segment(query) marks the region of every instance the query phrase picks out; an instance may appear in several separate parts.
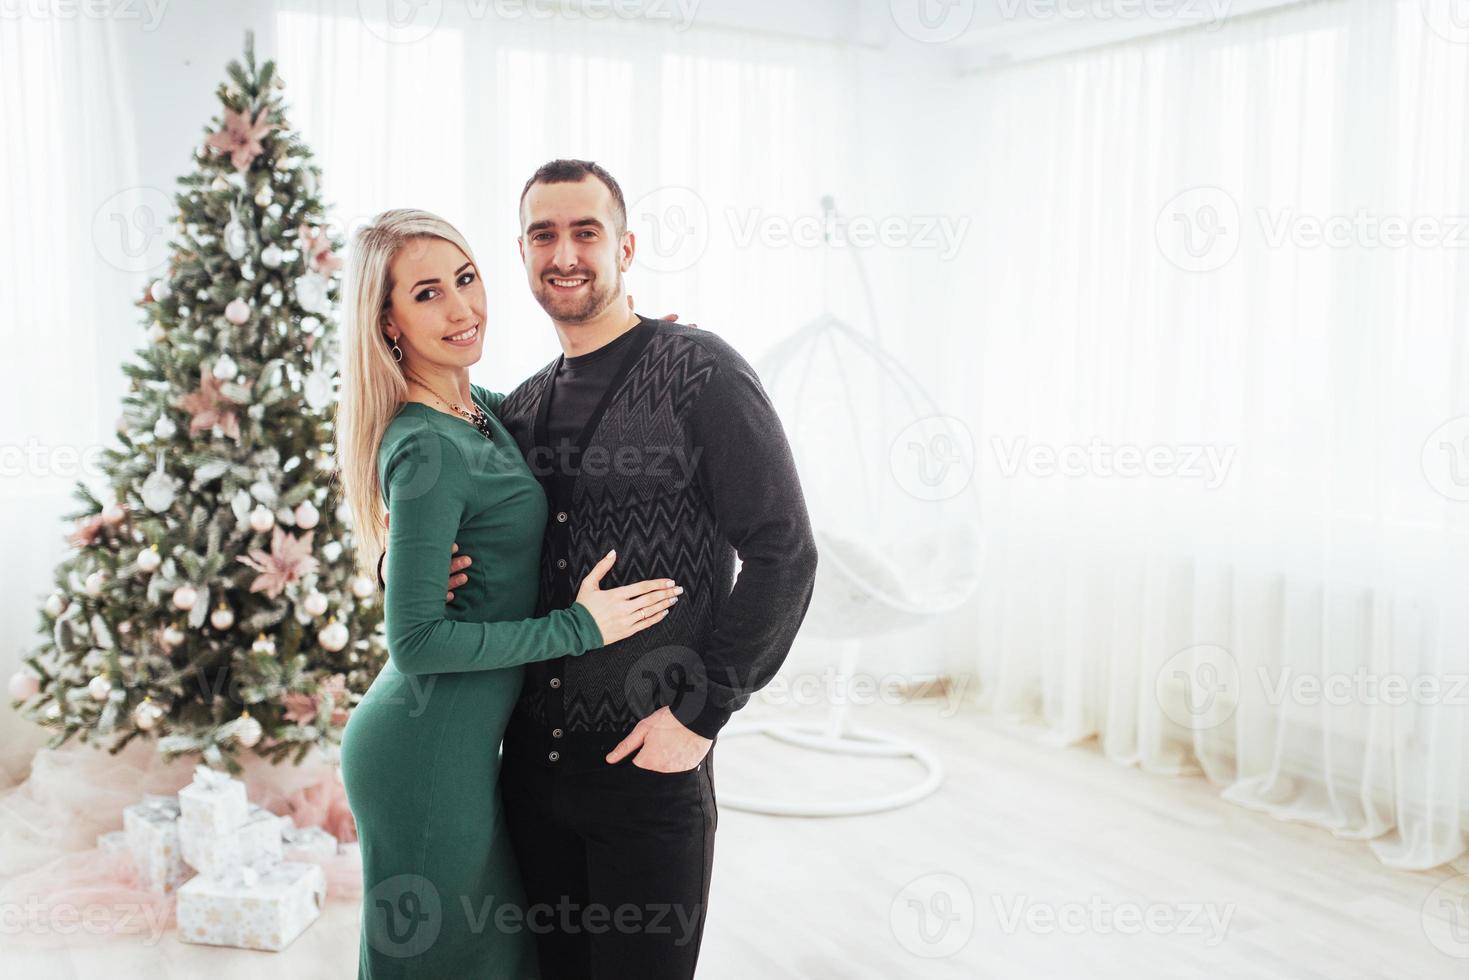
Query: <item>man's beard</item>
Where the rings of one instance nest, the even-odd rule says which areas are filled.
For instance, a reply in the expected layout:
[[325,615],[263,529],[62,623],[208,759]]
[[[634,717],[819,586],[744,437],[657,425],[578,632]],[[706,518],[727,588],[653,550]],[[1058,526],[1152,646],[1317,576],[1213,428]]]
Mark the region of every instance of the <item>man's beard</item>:
[[553,286],[544,278],[539,280],[534,295],[538,302],[553,319],[565,323],[581,323],[596,317],[610,305],[621,287],[622,275],[620,270],[611,286],[604,286],[601,277],[587,273],[577,273],[572,276],[558,276],[553,278],[568,278],[586,276],[588,280],[587,288],[581,296],[558,297]]

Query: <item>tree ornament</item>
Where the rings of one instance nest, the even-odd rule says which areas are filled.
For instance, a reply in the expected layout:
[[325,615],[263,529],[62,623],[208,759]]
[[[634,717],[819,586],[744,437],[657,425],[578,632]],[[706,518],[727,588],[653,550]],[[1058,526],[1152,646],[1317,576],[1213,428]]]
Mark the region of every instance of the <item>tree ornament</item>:
[[160,452],[157,456],[157,463],[154,471],[142,485],[140,494],[146,507],[155,513],[162,513],[171,507],[181,482],[168,476],[165,471],[164,453]]
[[272,529],[275,523],[274,515],[267,507],[258,506],[250,513],[249,522],[251,529],[258,533],[264,533]]
[[50,617],[54,618],[60,616],[65,611],[67,604],[65,597],[60,592],[53,592],[47,599],[44,606],[44,610]]
[[164,646],[169,649],[175,648],[183,643],[186,637],[183,631],[175,624],[169,624],[162,632],[162,641]]
[[310,501],[303,501],[294,511],[295,524],[303,530],[310,530],[318,525],[320,514]]
[[149,341],[154,344],[162,343],[167,337],[167,331],[160,323],[154,322],[149,327],[146,335]]
[[219,631],[228,630],[233,624],[235,620],[234,614],[227,604],[221,602],[211,614],[210,621],[212,626]]
[[262,184],[254,197],[254,201],[256,205],[263,208],[269,205],[272,199],[271,189],[268,184]]
[[224,311],[225,318],[234,325],[242,325],[249,321],[251,313],[251,307],[244,299],[236,298],[227,305]]
[[192,586],[186,584],[177,588],[172,595],[172,602],[174,607],[182,611],[188,611],[192,609],[197,601],[198,593]]
[[151,573],[157,570],[162,560],[157,544],[153,544],[147,549],[140,551],[137,560],[137,564],[140,570],[146,573]]
[[105,586],[107,579],[106,574],[99,570],[91,573],[85,578],[84,588],[88,595],[95,596],[99,595]]
[[112,684],[106,676],[99,675],[94,677],[89,681],[87,689],[92,699],[100,702],[108,699],[112,689]]
[[318,634],[318,642],[324,650],[335,653],[343,649],[347,644],[350,638],[349,632],[346,626],[332,618],[329,622]]
[[270,269],[276,269],[282,264],[283,258],[283,252],[280,247],[272,243],[264,247],[260,254],[260,261],[263,266]]
[[215,378],[226,382],[233,380],[238,375],[238,366],[228,353],[223,353],[214,363],[212,371]]
[[22,668],[14,673],[9,680],[8,690],[11,698],[17,701],[25,701],[39,693],[40,685],[40,678],[34,671],[28,668]]
[[171,287],[166,279],[162,278],[153,282],[149,288],[150,294],[155,302],[161,303],[167,300],[172,294]]
[[354,596],[359,599],[364,599],[372,595],[376,592],[376,584],[370,579],[364,576],[357,575],[351,579],[350,587]]
[[164,713],[162,708],[157,705],[150,697],[146,698],[133,709],[132,716],[134,725],[141,731],[150,731],[154,729],[162,718]]
[[274,657],[277,651],[276,645],[270,637],[261,632],[253,643],[251,649],[252,654],[270,657]]
[[231,724],[231,735],[238,744],[246,748],[252,748],[258,744],[263,734],[263,729],[259,721],[252,717],[247,710]]
[[303,608],[312,617],[319,616],[326,612],[328,605],[327,597],[319,591],[313,591],[307,595],[303,601]]
[[103,508],[101,515],[104,523],[114,527],[122,522],[126,515],[126,510],[121,504],[114,502]]
[[156,438],[160,440],[168,440],[173,438],[177,432],[177,426],[167,415],[161,415],[154,425],[153,429],[153,433]]

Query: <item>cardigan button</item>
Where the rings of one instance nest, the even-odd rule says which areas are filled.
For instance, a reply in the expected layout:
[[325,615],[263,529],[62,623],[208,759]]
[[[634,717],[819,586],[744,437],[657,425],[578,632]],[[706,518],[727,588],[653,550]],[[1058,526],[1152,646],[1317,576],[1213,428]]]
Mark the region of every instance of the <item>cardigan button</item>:
[[568,564],[566,559],[562,558],[557,560],[556,566],[559,570],[563,570],[567,568]]
[[568,515],[565,511],[561,511],[556,514],[556,520],[560,523],[566,523],[568,519]]
[[554,689],[560,688],[561,684],[561,678],[551,678],[549,682],[550,686]]
[[556,751],[551,751],[548,755],[549,761],[554,763],[558,761],[560,757],[560,753]]
[[560,728],[556,728],[552,730],[551,734],[553,738],[561,738],[563,734],[563,730]]

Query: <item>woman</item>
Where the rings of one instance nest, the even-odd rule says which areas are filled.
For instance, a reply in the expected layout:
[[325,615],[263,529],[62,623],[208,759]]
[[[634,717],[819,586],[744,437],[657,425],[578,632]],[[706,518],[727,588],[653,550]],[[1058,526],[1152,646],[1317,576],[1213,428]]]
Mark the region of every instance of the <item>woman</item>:
[[[469,384],[467,369],[481,357],[486,295],[468,244],[450,224],[423,211],[397,210],[382,214],[356,234],[344,290],[346,352],[337,430],[343,482],[359,533],[357,559],[369,573],[387,547],[385,615],[389,660],[351,716],[342,744],[343,777],[361,841],[365,891],[358,977],[493,978],[523,980],[537,976],[532,937],[526,930],[520,884],[497,793],[499,742],[520,689],[525,662],[584,653],[657,624],[682,591],[667,579],[603,590],[598,585],[616,558],[610,552],[586,578],[573,607],[533,620],[546,507],[542,489],[493,413],[502,397]],[[482,558],[468,568],[469,582],[445,602],[454,543]]]

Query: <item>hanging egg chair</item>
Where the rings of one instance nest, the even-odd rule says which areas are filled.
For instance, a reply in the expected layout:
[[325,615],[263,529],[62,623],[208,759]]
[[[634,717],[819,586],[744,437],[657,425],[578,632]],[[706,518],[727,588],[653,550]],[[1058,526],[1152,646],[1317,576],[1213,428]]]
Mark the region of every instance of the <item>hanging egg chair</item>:
[[[931,622],[963,605],[978,588],[980,545],[977,500],[969,481],[975,464],[972,440],[963,422],[943,414],[913,375],[879,343],[876,322],[864,333],[831,313],[819,316],[774,347],[756,367],[779,413],[797,462],[819,554],[814,595],[802,628],[804,634],[841,643],[841,690],[849,690],[863,641]],[[919,743],[850,724],[847,703],[838,703],[823,722],[809,723],[762,719],[731,721],[722,736],[762,735],[806,749],[858,756],[913,759],[923,771],[920,780],[896,792],[838,801],[797,801],[721,793],[721,803],[736,809],[790,816],[835,816],[877,812],[911,804],[936,790],[944,777],[940,759]],[[859,256],[850,249],[869,309],[873,304]]]

